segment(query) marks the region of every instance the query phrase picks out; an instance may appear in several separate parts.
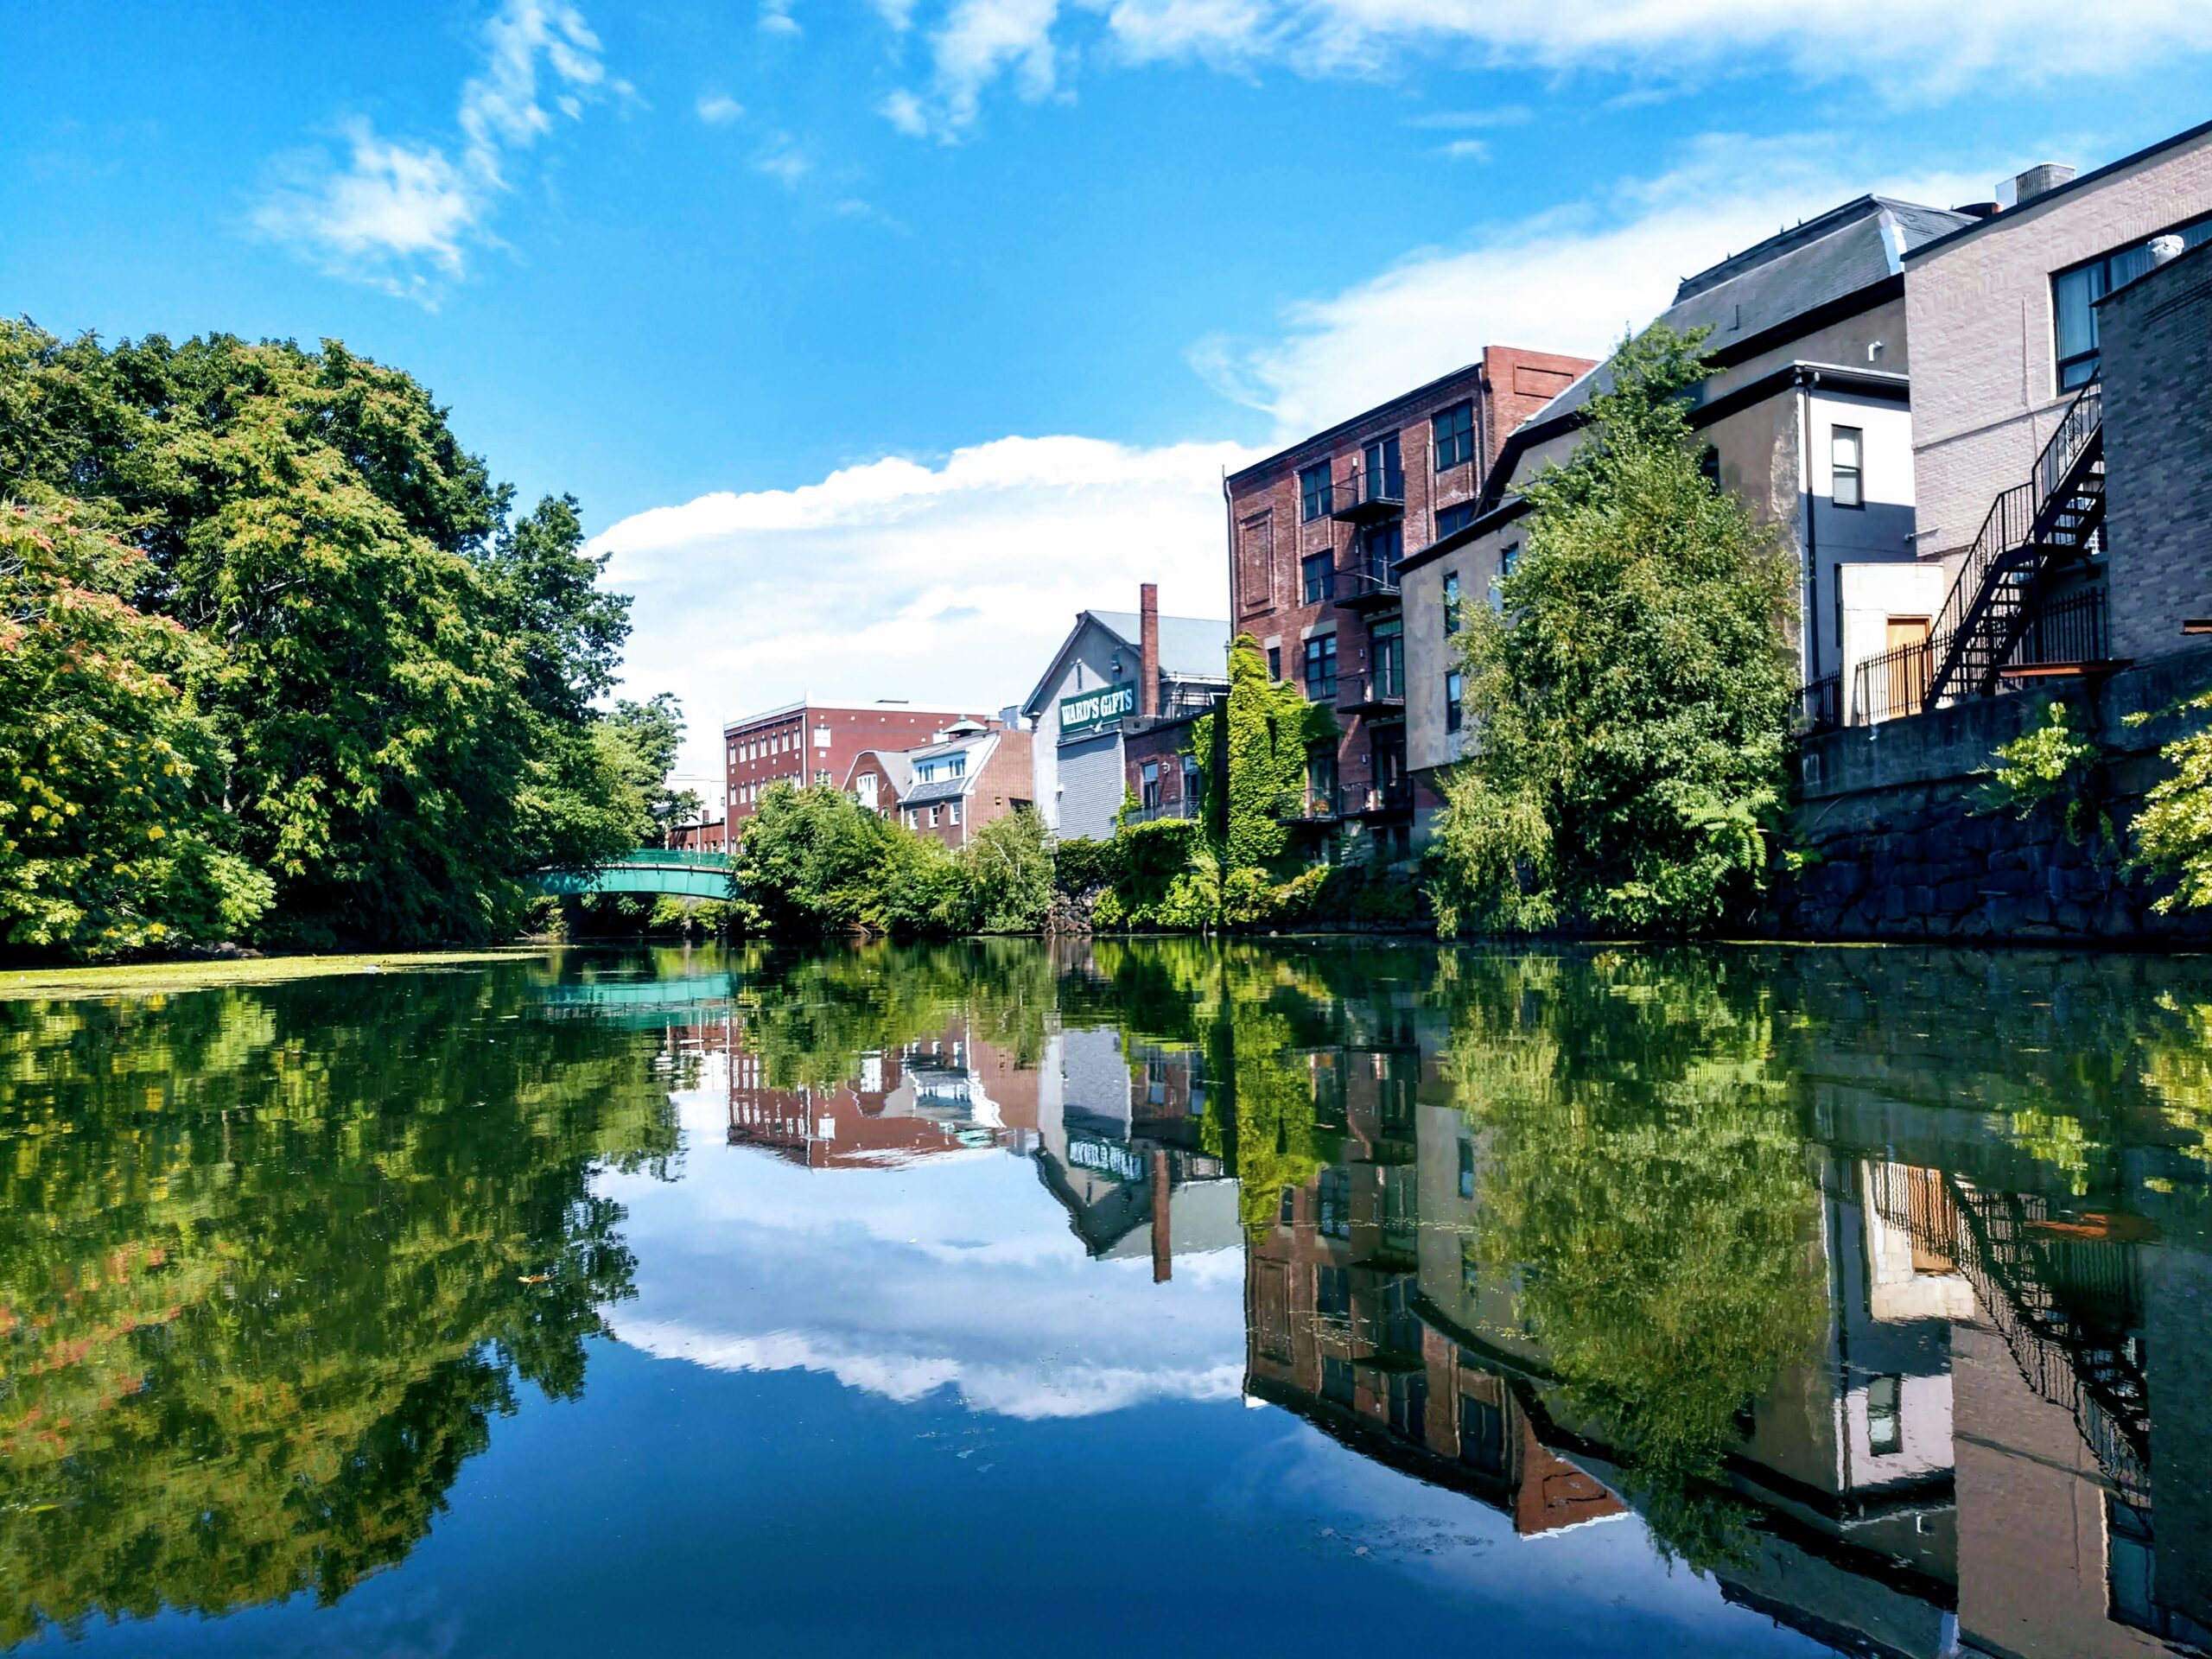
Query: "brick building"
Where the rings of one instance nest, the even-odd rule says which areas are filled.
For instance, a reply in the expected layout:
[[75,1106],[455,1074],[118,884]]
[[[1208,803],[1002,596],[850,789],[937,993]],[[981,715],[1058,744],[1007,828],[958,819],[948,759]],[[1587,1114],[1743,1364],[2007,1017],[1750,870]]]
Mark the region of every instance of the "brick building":
[[1397,563],[1408,552],[1465,527],[1506,435],[1592,366],[1586,359],[1492,346],[1474,363],[1332,427],[1232,475],[1226,480],[1234,631],[1253,636],[1266,653],[1272,677],[1300,682],[1311,700],[1334,707],[1344,730],[1334,753],[1316,752],[1310,766],[1305,817],[1317,825],[1365,824],[1390,855],[1406,852],[1415,787],[1406,764],[1403,626],[1398,600]]
[[961,721],[980,721],[983,716],[967,711],[913,709],[904,702],[884,701],[871,704],[838,704],[808,701],[788,704],[728,723],[724,728],[726,766],[725,803],[730,834],[739,834],[766,787],[781,781],[802,787],[819,783],[843,787],[861,753],[872,747],[903,751],[927,744],[937,734]]
[[2139,659],[2181,649],[2212,649],[2212,632],[2180,633],[2183,624],[2212,618],[2212,247],[2201,245],[2161,263],[2097,305],[2104,388],[2108,507],[2106,533],[2111,588],[2110,652],[2114,658]]
[[845,787],[863,804],[955,849],[965,845],[975,830],[1032,804],[1032,734],[995,722],[957,721],[930,744],[900,753],[870,749],[858,757]]

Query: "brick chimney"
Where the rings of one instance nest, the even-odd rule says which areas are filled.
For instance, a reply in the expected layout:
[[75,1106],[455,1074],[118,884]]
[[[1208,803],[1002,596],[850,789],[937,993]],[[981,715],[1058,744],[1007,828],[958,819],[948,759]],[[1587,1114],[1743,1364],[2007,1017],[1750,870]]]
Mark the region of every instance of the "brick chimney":
[[1140,680],[1138,713],[1148,718],[1159,715],[1160,640],[1157,585],[1150,582],[1141,584],[1140,618]]

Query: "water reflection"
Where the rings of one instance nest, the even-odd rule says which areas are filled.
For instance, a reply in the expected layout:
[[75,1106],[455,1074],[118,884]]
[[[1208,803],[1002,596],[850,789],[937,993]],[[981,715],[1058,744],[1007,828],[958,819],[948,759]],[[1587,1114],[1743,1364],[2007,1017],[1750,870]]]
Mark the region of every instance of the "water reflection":
[[[556,1398],[585,1393],[590,1337],[720,1375],[802,1377],[913,1412],[1049,1427],[1158,1407],[1274,1406],[1358,1459],[1309,1465],[1347,1503],[1426,1528],[1404,1605],[1485,1591],[1542,1630],[1657,1644],[1682,1616],[1670,1559],[1718,1590],[1695,1647],[1751,1646],[1763,1631],[1852,1654],[2125,1655],[2212,1647],[2212,1233],[2205,1192],[2212,970],[2188,962],[1873,951],[1446,953],[1414,946],[1267,948],[1108,943],[854,951],[805,962],[672,954],[129,1003],[2,1007],[0,1461],[1,1640],[94,1614],[238,1608],[307,1591],[334,1602],[370,1569],[404,1560],[524,1382]],[[1248,1559],[1224,1598],[1298,1584],[1312,1561],[1289,1548]],[[931,1495],[949,1540],[970,1498],[949,1487]],[[1203,1480],[1218,1437],[1192,1434],[1180,1462]]]

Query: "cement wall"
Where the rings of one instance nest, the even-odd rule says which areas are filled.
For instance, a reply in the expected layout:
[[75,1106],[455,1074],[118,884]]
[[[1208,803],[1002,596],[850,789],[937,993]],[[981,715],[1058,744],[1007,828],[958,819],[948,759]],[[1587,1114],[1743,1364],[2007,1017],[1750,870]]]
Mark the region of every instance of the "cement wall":
[[[2212,913],[2157,916],[2150,906],[2165,888],[2124,870],[2130,826],[2145,793],[2166,772],[2157,750],[2189,728],[2185,721],[2163,716],[2131,728],[2125,719],[2137,711],[2156,715],[2212,684],[2212,654],[2180,652],[2097,681],[2054,682],[2049,689],[1974,700],[1914,717],[1822,734],[1803,745],[1802,794],[1791,823],[1794,846],[1814,861],[1777,890],[1777,931],[1785,938],[2058,941],[2103,944],[2212,944]],[[1977,817],[1971,809],[1982,770],[1995,766],[1994,750],[2042,722],[2044,704],[2065,701],[2075,728],[2096,737],[2107,753],[2090,787],[2115,833],[2072,839],[2049,808],[2024,822],[2009,813]]]

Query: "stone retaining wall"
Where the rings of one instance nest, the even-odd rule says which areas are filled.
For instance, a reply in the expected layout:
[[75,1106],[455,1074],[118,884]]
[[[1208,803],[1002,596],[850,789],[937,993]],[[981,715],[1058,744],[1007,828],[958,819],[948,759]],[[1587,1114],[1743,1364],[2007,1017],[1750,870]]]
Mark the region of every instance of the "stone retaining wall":
[[[2212,660],[2186,652],[2094,681],[2066,681],[1869,727],[1848,728],[1809,739],[1802,749],[1802,789],[1791,821],[1795,847],[1811,861],[1777,888],[1776,913],[1783,938],[2055,941],[2123,944],[2212,945],[2212,912],[2158,916],[2151,905],[2166,889],[2125,869],[2131,823],[2145,794],[2165,772],[2157,751],[2189,727],[2165,716],[2131,728],[2125,718],[2138,710],[2156,715],[2212,684]],[[2046,808],[2024,822],[2010,813],[1980,817],[1972,810],[1980,772],[1995,765],[1994,750],[2041,722],[2045,703],[2067,702],[2075,728],[2099,740],[2107,757],[2089,784],[2093,804],[2113,828],[2070,839],[2056,811]]]

